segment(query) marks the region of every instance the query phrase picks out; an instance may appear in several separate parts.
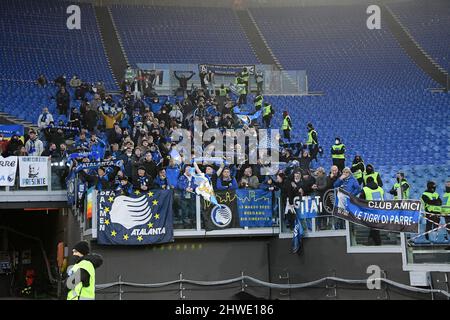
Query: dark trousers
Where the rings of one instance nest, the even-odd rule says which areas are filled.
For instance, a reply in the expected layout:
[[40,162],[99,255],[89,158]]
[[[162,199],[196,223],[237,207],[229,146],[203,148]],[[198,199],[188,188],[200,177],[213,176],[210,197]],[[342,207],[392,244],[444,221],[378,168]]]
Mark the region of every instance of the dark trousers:
[[312,144],[308,146],[309,151],[311,156],[311,160],[315,159],[317,162],[317,156],[319,149],[317,144]]
[[263,82],[259,82],[258,84],[257,82],[257,91],[260,93],[264,92],[263,91]]
[[291,134],[290,136],[291,130],[285,129],[287,130],[283,130],[284,135],[284,139],[289,141],[290,143],[291,139]]
[[247,102],[247,94],[242,94],[239,96],[239,100],[238,104],[240,105],[242,104],[246,104]]
[[58,106],[59,115],[66,115],[67,117],[67,112],[68,108],[67,105],[62,105]]
[[370,230],[368,238],[370,243],[370,239],[372,239],[374,243],[374,245],[379,246],[381,245],[381,242],[380,231],[375,229],[370,229]]
[[[437,228],[440,221],[440,216],[433,215],[429,214],[425,214],[425,217],[429,220],[426,220],[426,228],[425,232],[427,232],[436,228]],[[428,241],[429,239],[429,234],[426,234],[425,237]],[[434,224],[431,222],[434,222],[438,224]],[[446,221],[447,223],[447,218]]]
[[340,172],[341,171],[344,169],[345,165],[345,159],[337,159],[333,158],[332,161],[334,166],[335,164],[338,168]]
[[264,123],[266,128],[269,128],[270,126],[272,116],[271,115],[269,116],[264,116],[263,119]]

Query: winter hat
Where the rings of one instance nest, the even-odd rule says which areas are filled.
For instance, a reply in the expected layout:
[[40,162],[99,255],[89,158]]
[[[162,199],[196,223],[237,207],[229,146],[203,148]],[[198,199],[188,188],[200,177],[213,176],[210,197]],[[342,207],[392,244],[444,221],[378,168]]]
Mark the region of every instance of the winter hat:
[[85,255],[89,254],[90,251],[88,242],[86,241],[80,241],[75,245],[73,249],[77,251],[83,255]]

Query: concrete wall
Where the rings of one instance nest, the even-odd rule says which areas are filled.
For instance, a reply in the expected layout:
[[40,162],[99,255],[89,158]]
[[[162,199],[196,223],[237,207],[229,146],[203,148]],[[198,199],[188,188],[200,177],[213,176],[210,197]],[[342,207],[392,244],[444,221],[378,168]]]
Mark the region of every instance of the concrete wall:
[[[237,277],[243,272],[247,275],[266,281],[270,280],[275,283],[287,283],[287,280],[280,280],[280,276],[284,276],[289,273],[289,283],[303,283],[334,275],[338,277],[350,279],[367,279],[366,269],[370,265],[377,265],[386,272],[388,278],[409,285],[409,274],[402,271],[401,254],[346,254],[345,237],[311,238],[305,240],[303,252],[299,255],[291,253],[291,239],[266,238],[178,240],[174,243],[161,246],[139,248],[135,247],[109,247],[92,244],[93,251],[102,254],[104,258],[104,264],[97,272],[97,283],[115,282],[121,276],[123,281],[143,283],[156,283],[178,279],[181,272],[184,279],[197,280],[223,280]],[[288,299],[430,299],[431,295],[415,294],[391,288],[386,292],[374,290],[368,290],[365,286],[337,284],[336,297],[326,297],[335,293],[327,288],[323,284],[315,288],[296,290],[277,290],[251,285],[245,291],[259,298]],[[233,285],[208,288],[189,285],[185,285],[184,296],[188,299],[235,299],[241,288],[240,282]],[[159,289],[138,289],[124,286],[122,299],[180,299],[179,287],[176,285]],[[98,293],[98,299],[119,299],[118,286]]]
[[[197,6],[216,7],[229,7],[238,6],[237,2],[241,2],[241,7],[276,7],[309,6],[345,5],[360,4],[365,4],[370,5],[379,3],[379,1],[369,0],[244,0],[240,1],[230,0],[76,0],[75,2],[93,3],[95,5],[99,6],[115,4],[140,5],[148,5],[155,6],[153,5],[172,6],[188,6],[193,7]],[[410,0],[388,0],[387,3],[396,2],[406,2]],[[67,0],[60,0],[73,3],[75,1]]]

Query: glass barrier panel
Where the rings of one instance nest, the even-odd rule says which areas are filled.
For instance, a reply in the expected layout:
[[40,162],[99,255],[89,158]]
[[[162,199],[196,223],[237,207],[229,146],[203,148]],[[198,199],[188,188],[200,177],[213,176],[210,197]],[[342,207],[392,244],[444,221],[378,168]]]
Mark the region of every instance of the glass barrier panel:
[[[222,84],[233,91],[233,87],[236,79],[236,73],[240,73],[245,66],[249,69],[248,88],[248,93],[255,93],[260,90],[265,94],[289,94],[296,95],[307,94],[308,90],[306,70],[298,70],[280,71],[275,65],[238,65],[190,64],[170,64],[148,63],[137,63],[138,69],[134,70],[135,74],[146,75],[151,81],[151,88],[155,90],[159,95],[170,95],[181,96],[185,94],[184,90],[180,90],[180,78],[185,77],[187,80],[187,92],[195,87],[200,88],[201,86],[212,93],[219,94],[219,90]],[[215,72],[212,81],[207,80],[203,82],[200,76],[200,71],[211,71]]]
[[346,229],[345,220],[335,217],[331,215],[318,215],[314,220],[315,229],[314,232],[329,231],[340,230],[344,230]]
[[52,191],[57,190],[65,190],[67,189],[66,182],[65,180],[69,173],[69,169],[68,168],[64,162],[52,162],[51,167],[51,181]]
[[173,219],[174,229],[192,230],[196,230],[196,195],[191,193],[184,192],[175,189],[173,193]]
[[350,236],[351,246],[393,246],[400,245],[400,233],[396,232],[382,231],[362,226],[352,223],[350,223]]
[[[449,231],[445,228],[440,228],[425,235],[426,227],[426,221],[421,217],[419,224],[419,234],[405,234],[405,241],[407,261],[408,264],[446,264],[450,263],[450,236]],[[440,222],[441,226],[445,224],[445,217],[441,217]]]

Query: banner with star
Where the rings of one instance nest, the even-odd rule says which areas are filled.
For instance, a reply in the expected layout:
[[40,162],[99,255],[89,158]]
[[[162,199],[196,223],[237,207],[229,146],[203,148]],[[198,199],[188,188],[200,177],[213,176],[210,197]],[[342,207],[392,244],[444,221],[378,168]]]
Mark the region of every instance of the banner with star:
[[202,210],[203,215],[204,219],[204,227],[206,231],[219,230],[230,228],[239,228],[239,217],[237,213],[237,197],[235,191],[217,191],[216,193],[217,205],[214,204],[204,199],[201,200]]
[[114,191],[99,191],[97,198],[98,226],[98,244],[111,245],[142,245],[166,243],[173,241],[173,219],[172,206],[173,196],[171,190],[153,190],[147,193],[143,193],[137,190],[130,196],[116,195]]

